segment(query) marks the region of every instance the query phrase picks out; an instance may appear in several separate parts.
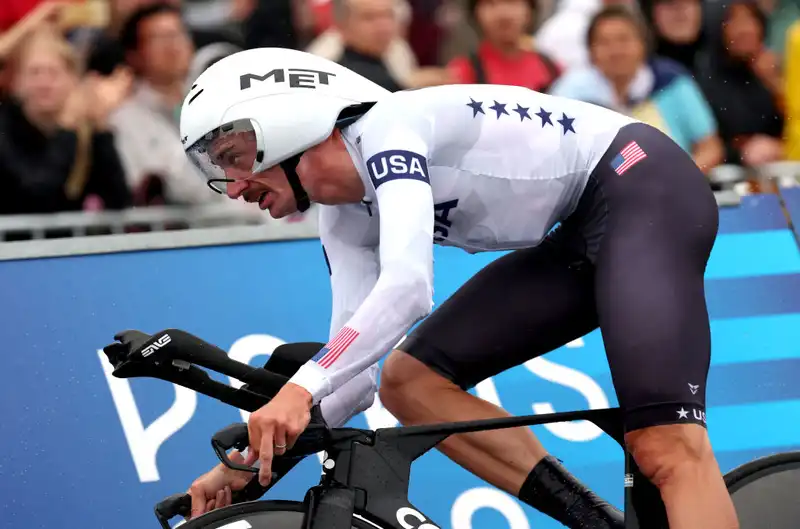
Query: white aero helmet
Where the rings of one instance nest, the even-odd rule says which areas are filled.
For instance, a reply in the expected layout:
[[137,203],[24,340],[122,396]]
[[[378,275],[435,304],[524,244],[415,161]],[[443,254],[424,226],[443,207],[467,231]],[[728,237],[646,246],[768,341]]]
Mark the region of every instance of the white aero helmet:
[[207,178],[209,186],[217,192],[225,193],[227,183],[246,178],[250,175],[280,164],[286,173],[301,211],[308,208],[309,202],[295,171],[299,156],[307,149],[324,141],[336,126],[347,126],[390,92],[369,80],[334,62],[302,51],[280,48],[257,48],[234,53],[213,64],[198,77],[185,99],[180,113],[180,132],[185,153]]

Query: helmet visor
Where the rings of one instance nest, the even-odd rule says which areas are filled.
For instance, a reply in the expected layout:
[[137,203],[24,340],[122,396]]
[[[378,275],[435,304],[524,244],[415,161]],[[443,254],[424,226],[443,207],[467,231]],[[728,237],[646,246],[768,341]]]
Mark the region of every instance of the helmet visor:
[[260,132],[252,121],[248,119],[244,119],[225,124],[203,136],[186,150],[187,156],[206,178],[209,186],[215,191],[222,194],[227,194],[229,185],[252,178],[264,157]]

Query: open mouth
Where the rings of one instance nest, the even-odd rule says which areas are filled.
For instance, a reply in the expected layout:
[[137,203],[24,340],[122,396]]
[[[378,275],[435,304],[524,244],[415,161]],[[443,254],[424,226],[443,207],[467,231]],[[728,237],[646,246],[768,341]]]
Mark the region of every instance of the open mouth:
[[269,208],[273,202],[269,192],[265,190],[258,198],[258,202],[260,209],[264,210]]

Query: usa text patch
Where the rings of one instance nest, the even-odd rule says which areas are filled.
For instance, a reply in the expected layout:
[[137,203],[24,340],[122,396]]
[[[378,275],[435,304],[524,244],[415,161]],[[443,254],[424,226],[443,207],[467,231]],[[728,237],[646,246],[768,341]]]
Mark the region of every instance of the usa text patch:
[[403,150],[392,150],[379,153],[371,157],[367,162],[367,169],[373,184],[376,189],[383,183],[393,180],[404,179],[417,180],[430,184],[429,179],[426,159],[419,154]]

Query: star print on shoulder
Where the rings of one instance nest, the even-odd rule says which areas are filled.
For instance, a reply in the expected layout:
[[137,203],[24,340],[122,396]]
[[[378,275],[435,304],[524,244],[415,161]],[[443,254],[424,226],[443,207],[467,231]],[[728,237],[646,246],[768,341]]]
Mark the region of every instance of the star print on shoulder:
[[522,122],[526,118],[530,120],[532,118],[531,117],[528,113],[529,108],[521,107],[521,105],[517,104],[517,108],[513,110],[518,113],[520,116],[520,121]]
[[499,119],[502,114],[509,115],[509,113],[505,110],[506,104],[499,103],[496,101],[494,101],[494,105],[490,107],[489,108],[497,113],[497,119]]
[[534,115],[538,116],[541,120],[541,124],[542,128],[546,125],[554,126],[550,116],[551,116],[552,112],[548,112],[544,109],[540,107],[540,111]]
[[562,119],[558,119],[558,123],[562,125],[565,136],[569,132],[575,133],[575,129],[573,127],[573,123],[575,120],[575,118],[569,118],[566,114],[562,113]]
[[473,118],[477,117],[478,112],[479,113],[486,115],[482,107],[483,102],[477,102],[471,98],[470,97],[470,101],[471,102],[466,105],[473,109]]

